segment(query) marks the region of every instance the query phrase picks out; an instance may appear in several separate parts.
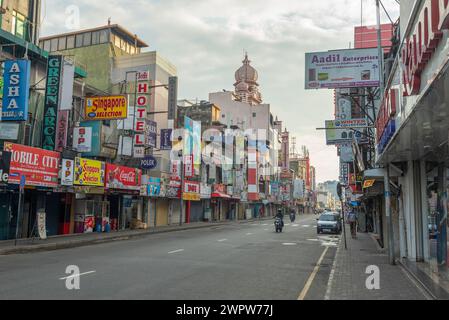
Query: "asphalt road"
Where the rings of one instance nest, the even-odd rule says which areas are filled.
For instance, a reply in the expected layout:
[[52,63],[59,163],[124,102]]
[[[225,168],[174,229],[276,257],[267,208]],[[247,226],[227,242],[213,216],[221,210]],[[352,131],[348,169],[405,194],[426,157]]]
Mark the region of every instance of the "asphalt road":
[[[0,256],[0,299],[143,299],[198,300],[271,300],[324,299],[328,280],[339,236],[317,237],[315,216],[300,216],[293,225],[286,222],[285,232],[279,235],[274,232],[273,222],[269,220],[245,224],[233,224],[217,227],[152,235],[136,239],[70,249],[21,255]],[[68,265],[75,265],[79,267],[80,290],[67,290],[66,282],[74,283],[77,278],[63,279],[71,276],[65,272]],[[320,260],[321,266],[316,268]]]

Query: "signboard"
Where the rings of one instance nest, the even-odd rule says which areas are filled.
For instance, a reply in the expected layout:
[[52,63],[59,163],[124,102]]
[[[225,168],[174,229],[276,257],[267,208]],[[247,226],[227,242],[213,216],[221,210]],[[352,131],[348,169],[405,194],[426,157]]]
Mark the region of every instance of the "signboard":
[[212,189],[211,185],[206,184],[202,183],[200,185],[200,193],[201,199],[211,199]]
[[76,127],[75,129],[74,127],[73,138],[73,148],[77,151],[82,153],[87,152],[91,152],[92,150],[92,127]]
[[57,122],[56,143],[56,145],[55,150],[61,152],[67,147],[67,138],[69,122],[69,112],[71,111],[59,111],[58,113]]
[[297,199],[301,199],[305,197],[305,181],[300,179],[298,179],[294,181],[294,185],[293,198],[299,200]]
[[38,232],[40,239],[44,240],[47,239],[46,220],[46,214],[45,209],[39,209],[37,213],[37,220]]
[[372,179],[374,180],[365,180],[363,184],[363,189],[367,189],[373,187],[376,181],[377,180]]
[[378,87],[380,84],[379,60],[378,51],[375,47],[374,49],[355,49],[339,50],[324,52],[310,53],[306,53],[305,59],[306,65],[305,72],[305,89],[329,89],[361,87]]
[[127,100],[125,96],[105,96],[101,97],[87,97],[85,103],[85,120],[113,120],[126,119],[128,115]]
[[106,188],[112,189],[135,190],[140,190],[142,174],[141,170],[136,168],[132,168],[110,164],[108,163],[106,166]]
[[61,100],[59,106],[59,110],[64,111],[71,111],[73,107],[73,95],[74,79],[75,67],[74,62],[70,60],[65,58],[63,62],[62,76],[61,87]]
[[172,143],[171,139],[172,133],[172,129],[161,129],[160,151],[161,150],[171,150],[172,148]]
[[193,177],[194,176],[193,159],[193,155],[185,155],[184,158],[184,176],[187,178]]
[[158,178],[150,177],[148,182],[147,189],[148,196],[152,197],[156,197],[160,196],[161,190],[161,178]]
[[184,181],[183,196],[183,200],[190,201],[201,201],[200,184],[199,182],[188,181]]
[[8,183],[10,167],[11,157],[11,153],[9,152],[3,151],[2,153],[1,151],[0,164],[0,183],[4,184]]
[[168,119],[171,120],[175,119],[177,112],[178,91],[178,78],[176,77],[169,77],[169,88],[168,109]]
[[156,148],[157,144],[157,123],[154,121],[150,120],[146,120],[146,127],[145,131],[146,131],[145,141],[145,145],[151,148]]
[[171,160],[170,171],[170,172],[173,178],[180,179],[181,177],[181,161],[177,160],[173,160],[172,162]]
[[28,60],[8,60],[4,62],[4,73],[3,78],[4,84],[3,89],[2,112],[1,121],[26,121],[28,117],[29,87],[30,89],[30,76],[31,62]]
[[55,56],[49,56],[48,60],[46,89],[44,113],[43,132],[43,149],[52,151],[56,149],[56,141],[58,113],[60,98],[61,73],[63,57],[59,55]]
[[11,156],[9,180],[9,184],[20,184],[20,179],[23,174],[26,178],[26,183],[28,186],[51,187],[58,187],[58,182],[59,172],[60,154],[56,152],[10,143],[4,143],[4,151],[11,152]]
[[158,164],[157,159],[152,156],[148,156],[143,159],[141,159],[141,168],[144,169],[148,170],[152,170],[156,168]]
[[340,161],[343,162],[347,163],[351,163],[354,161],[353,150],[351,145],[340,145],[339,147],[339,151]]
[[16,140],[18,139],[19,129],[19,123],[14,123],[0,122],[0,139],[3,140]]
[[62,168],[61,185],[66,186],[73,186],[74,182],[74,160],[64,159],[62,161]]
[[359,138],[362,136],[361,129],[368,127],[367,120],[363,119],[353,119],[351,120],[330,120],[325,122],[326,134],[326,141],[327,145],[350,144],[352,143],[354,137]]
[[105,170],[105,163],[100,161],[76,157],[75,162],[75,179],[74,184],[81,186],[93,186],[102,187],[104,186]]

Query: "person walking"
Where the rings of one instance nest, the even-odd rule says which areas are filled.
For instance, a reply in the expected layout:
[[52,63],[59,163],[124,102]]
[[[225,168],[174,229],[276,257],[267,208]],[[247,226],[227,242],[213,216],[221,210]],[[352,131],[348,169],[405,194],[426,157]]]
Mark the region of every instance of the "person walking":
[[357,238],[357,215],[354,209],[353,209],[349,212],[348,217],[348,221],[350,225],[350,229],[353,240]]

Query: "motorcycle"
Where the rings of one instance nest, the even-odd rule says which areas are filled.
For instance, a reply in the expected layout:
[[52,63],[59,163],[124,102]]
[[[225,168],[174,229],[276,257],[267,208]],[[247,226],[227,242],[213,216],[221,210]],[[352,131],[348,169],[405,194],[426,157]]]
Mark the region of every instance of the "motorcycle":
[[274,222],[275,226],[276,233],[282,233],[283,227],[283,222],[281,218],[277,217]]
[[296,218],[296,214],[295,213],[291,213],[290,216],[290,221],[293,223],[294,222]]

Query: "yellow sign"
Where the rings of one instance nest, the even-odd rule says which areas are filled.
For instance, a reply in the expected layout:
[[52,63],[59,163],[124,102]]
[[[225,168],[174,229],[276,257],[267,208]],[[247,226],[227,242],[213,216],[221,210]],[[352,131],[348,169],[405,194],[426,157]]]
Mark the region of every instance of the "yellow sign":
[[363,188],[365,189],[370,188],[375,184],[376,180],[366,180],[365,182],[364,180]]
[[183,200],[188,201],[201,201],[201,196],[200,194],[192,193],[183,193]]
[[86,120],[113,120],[126,119],[128,115],[127,101],[125,96],[105,96],[101,97],[86,97],[85,106],[85,112]]
[[93,186],[102,187],[104,186],[105,168],[105,163],[100,161],[93,160],[81,158],[75,158],[75,179],[74,184],[81,186]]

